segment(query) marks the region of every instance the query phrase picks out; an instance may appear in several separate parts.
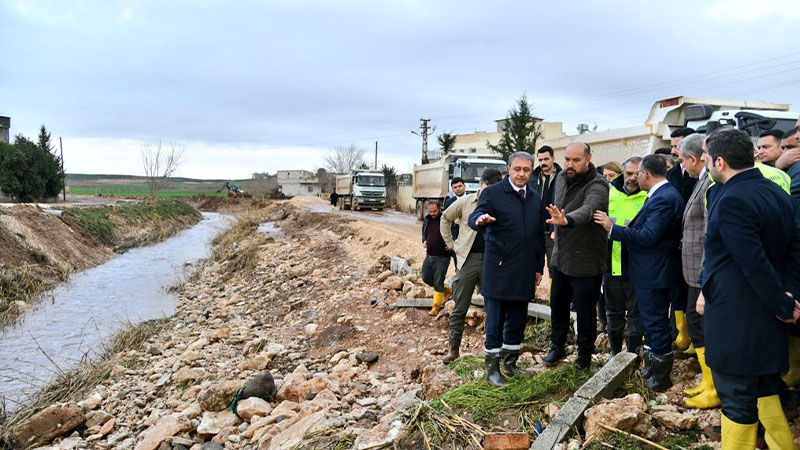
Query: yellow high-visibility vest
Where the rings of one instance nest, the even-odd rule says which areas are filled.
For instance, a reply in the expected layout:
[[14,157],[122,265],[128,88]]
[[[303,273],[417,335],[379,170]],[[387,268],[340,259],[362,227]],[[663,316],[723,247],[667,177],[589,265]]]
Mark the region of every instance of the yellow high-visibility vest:
[[[642,190],[632,195],[628,195],[611,186],[609,193],[609,203],[608,212],[609,216],[615,224],[622,226],[627,226],[635,217],[641,209],[647,197],[647,192]],[[612,276],[622,276],[621,246],[621,242],[612,240],[611,271]]]

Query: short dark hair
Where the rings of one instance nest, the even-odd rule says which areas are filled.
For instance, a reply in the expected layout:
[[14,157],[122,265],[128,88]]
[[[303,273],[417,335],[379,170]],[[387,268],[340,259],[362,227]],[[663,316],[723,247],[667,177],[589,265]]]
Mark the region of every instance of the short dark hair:
[[720,157],[734,170],[738,170],[753,167],[754,163],[754,147],[749,135],[743,131],[734,129],[721,129],[709,135],[706,139],[706,146],[713,162]]
[[772,137],[780,141],[783,139],[785,133],[779,129],[771,129],[763,132],[757,137],[759,138],[768,137]]
[[665,177],[667,172],[667,168],[666,163],[662,155],[648,155],[643,158],[641,162],[640,169],[649,172],[652,176],[661,177]]
[[787,131],[782,135],[782,139],[787,139],[793,136],[799,131],[798,128],[794,128]]
[[456,185],[454,184],[460,183],[464,184],[464,182],[463,178],[459,177],[454,177],[451,182],[451,186]]
[[656,149],[653,154],[656,155],[671,155],[671,148],[669,147],[662,147],[657,149]]
[[491,185],[496,183],[502,181],[503,177],[502,173],[498,169],[492,168],[486,168],[483,172],[481,176],[480,181],[487,185]]
[[694,129],[686,127],[682,127],[675,130],[671,132],[670,137],[670,138],[685,137],[695,133],[697,132]]
[[426,210],[429,206],[433,205],[437,206],[437,207],[440,211],[442,208],[441,203],[437,200],[430,200],[426,202]]
[[545,153],[549,153],[551,157],[554,157],[554,151],[550,146],[544,145],[537,150],[537,154]]

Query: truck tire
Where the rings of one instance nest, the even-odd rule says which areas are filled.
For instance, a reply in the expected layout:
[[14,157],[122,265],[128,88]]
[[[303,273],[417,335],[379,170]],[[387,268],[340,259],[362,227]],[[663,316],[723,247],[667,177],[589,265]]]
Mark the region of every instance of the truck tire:
[[351,208],[351,203],[350,203],[346,200],[344,200],[343,203],[343,209],[346,210],[350,210]]
[[417,200],[415,210],[415,214],[418,221],[422,221],[424,218],[424,201],[420,199],[421,200]]

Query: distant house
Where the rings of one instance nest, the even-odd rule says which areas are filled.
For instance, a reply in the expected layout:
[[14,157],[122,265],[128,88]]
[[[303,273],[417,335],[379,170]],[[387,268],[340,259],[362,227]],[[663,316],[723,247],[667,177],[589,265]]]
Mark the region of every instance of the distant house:
[[277,170],[277,180],[280,191],[287,197],[292,197],[304,195],[309,196],[315,196],[320,194],[322,190],[318,179],[312,172],[305,170]]
[[10,143],[10,117],[0,116],[0,142]]

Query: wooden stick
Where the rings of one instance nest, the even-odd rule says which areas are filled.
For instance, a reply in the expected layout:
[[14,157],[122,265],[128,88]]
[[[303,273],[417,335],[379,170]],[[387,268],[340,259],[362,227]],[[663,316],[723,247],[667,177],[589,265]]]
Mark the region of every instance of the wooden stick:
[[609,431],[615,432],[640,441],[660,450],[670,450],[665,447],[646,439],[634,434],[600,423],[599,425],[603,428]]

